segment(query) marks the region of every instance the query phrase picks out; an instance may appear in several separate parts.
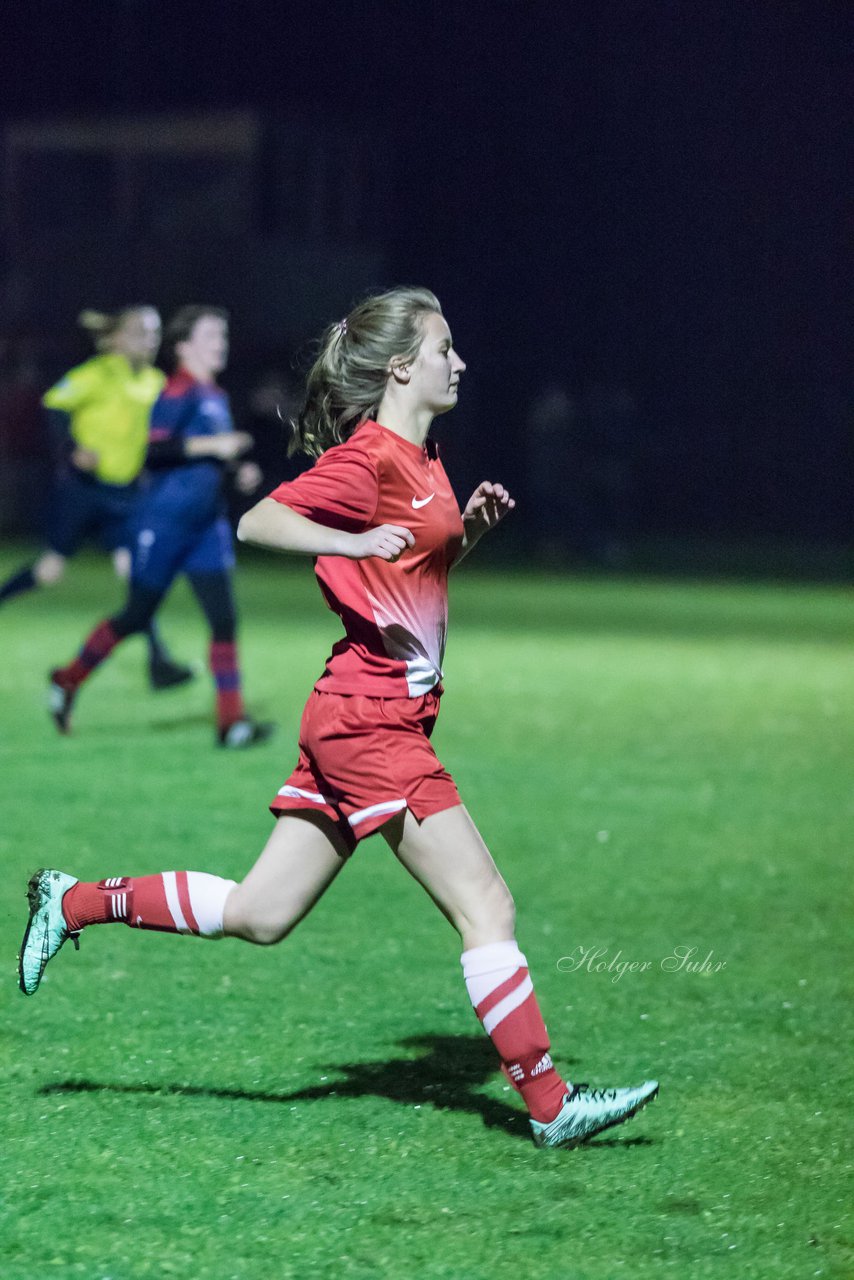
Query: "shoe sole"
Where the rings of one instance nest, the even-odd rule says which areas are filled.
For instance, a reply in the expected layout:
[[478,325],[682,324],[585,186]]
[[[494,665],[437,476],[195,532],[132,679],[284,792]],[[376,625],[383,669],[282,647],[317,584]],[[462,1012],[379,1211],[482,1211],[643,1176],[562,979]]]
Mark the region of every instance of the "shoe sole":
[[660,1086],[657,1087],[630,1112],[618,1118],[613,1119],[603,1124],[599,1127],[579,1137],[569,1139],[565,1141],[553,1144],[542,1144],[542,1150],[573,1150],[610,1129],[629,1122],[647,1106],[657,1098]]
[[38,988],[38,983],[32,992],[28,991],[25,985],[23,970],[23,958],[34,919],[43,904],[41,888],[41,879],[47,869],[42,868],[32,875],[28,883],[27,892],[30,913],[27,925],[22,941],[18,958],[18,968],[19,986],[24,995],[33,995]]

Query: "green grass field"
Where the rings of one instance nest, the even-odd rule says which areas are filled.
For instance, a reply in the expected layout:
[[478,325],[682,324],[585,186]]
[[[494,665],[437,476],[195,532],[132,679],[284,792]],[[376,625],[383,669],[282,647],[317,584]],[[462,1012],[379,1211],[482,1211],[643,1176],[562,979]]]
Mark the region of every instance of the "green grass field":
[[[279,737],[255,751],[227,755],[212,748],[209,681],[155,697],[144,683],[142,642],[130,641],[83,691],[71,740],[57,737],[44,710],[44,675],[119,598],[105,561],[82,558],[52,595],[31,596],[0,611],[0,850],[3,860],[3,1189],[0,1272],[4,1279],[186,1277],[202,1280],[356,1277],[567,1280],[851,1277],[851,976],[850,854],[854,825],[853,598],[842,589],[557,578],[463,568],[454,582],[446,705],[434,740],[517,897],[519,929],[560,1065],[570,1077],[608,1085],[659,1077],[661,1098],[631,1124],[572,1152],[537,1152],[465,997],[455,935],[377,837],[366,843],[311,917],[278,949],[145,934],[120,926],[90,930],[52,964],[36,998],[19,995],[14,973],[30,871],[46,863],[90,879],[184,867],[240,877],[259,851],[271,824],[265,806],[292,766],[298,714],[338,627],[321,603],[308,564],[248,558],[239,578],[247,691],[254,712],[279,720]],[[163,629],[178,656],[203,658],[206,633],[182,585],[164,610]],[[693,948],[700,973],[664,963],[680,948]],[[0,555],[0,574],[17,565],[20,547]]]

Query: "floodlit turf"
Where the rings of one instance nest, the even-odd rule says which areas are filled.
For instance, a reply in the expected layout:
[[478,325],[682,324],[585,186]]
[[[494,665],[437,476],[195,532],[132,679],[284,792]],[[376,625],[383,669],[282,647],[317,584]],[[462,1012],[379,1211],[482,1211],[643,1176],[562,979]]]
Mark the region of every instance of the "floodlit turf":
[[[306,565],[249,558],[242,569],[243,650],[252,709],[281,723],[278,739],[250,753],[228,755],[212,748],[207,682],[154,696],[145,688],[141,642],[128,642],[81,695],[73,739],[59,739],[44,712],[44,675],[119,596],[104,561],[83,558],[51,596],[31,596],[0,611],[0,852],[3,862],[3,1205],[0,1272],[5,1280],[192,1276],[193,1280],[365,1277],[568,1280],[850,1277],[854,1272],[850,1203],[850,860],[852,823],[852,598],[840,589],[581,580],[461,569],[454,583],[445,708],[435,741],[517,896],[520,942],[528,957],[559,1063],[572,1078],[619,1085],[659,1076],[662,1095],[637,1120],[571,1153],[537,1151],[466,1000],[454,934],[377,838],[367,842],[312,916],[278,949],[146,934],[118,926],[90,930],[56,959],[34,999],[16,992],[14,968],[30,871],[45,863],[90,879],[181,867],[239,876],[258,852],[271,822],[264,807],[292,765],[298,713],[336,631]],[[206,636],[189,597],[180,586],[163,615],[163,631],[179,658],[202,658]]]

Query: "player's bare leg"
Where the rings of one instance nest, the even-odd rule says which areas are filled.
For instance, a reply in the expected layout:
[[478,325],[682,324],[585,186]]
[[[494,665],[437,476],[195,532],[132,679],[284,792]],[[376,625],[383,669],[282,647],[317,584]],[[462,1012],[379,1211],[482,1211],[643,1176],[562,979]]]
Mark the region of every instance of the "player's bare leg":
[[512,898],[486,846],[464,806],[456,806],[418,822],[408,810],[392,819],[382,831],[402,865],[419,881],[460,934],[464,949],[462,960],[465,982],[476,1013],[497,1049],[505,1075],[522,1096],[529,1110],[533,1139],[538,1146],[573,1147],[605,1129],[629,1119],[657,1094],[658,1084],[652,1080],[635,1089],[591,1090],[585,1085],[568,1086],[555,1069],[549,1053],[550,1044],[524,957],[514,938],[515,917]]
[[395,816],[382,828],[382,833],[400,862],[423,887],[460,935],[464,950],[513,939],[515,928],[515,908],[511,894],[472,819],[462,804],[430,816],[419,823],[408,809]]
[[322,815],[311,814],[305,817],[281,816],[261,856],[241,885],[216,875],[192,871],[169,871],[138,877],[114,876],[98,882],[81,882],[71,875],[50,868],[35,872],[28,886],[30,913],[19,956],[19,984],[27,996],[36,993],[46,967],[70,937],[76,943],[81,931],[91,925],[120,923],[139,929],[188,934],[214,939],[229,935],[267,946],[283,938],[311,908],[347,860],[348,851],[332,822]]
[[460,935],[463,946],[462,964],[467,988],[477,1015],[496,1046],[506,1077],[520,1091],[533,1117],[548,1123],[559,1113],[567,1087],[554,1067],[548,1052],[550,1044],[535,996],[526,961],[515,940],[515,911],[512,897],[468,811],[461,804],[418,821],[408,809],[390,821],[382,831],[396,856],[428,893]]
[[307,812],[303,815],[285,814],[280,817],[262,853],[242,883],[232,890],[226,902],[223,921],[225,934],[263,945],[270,945],[282,940],[311,909],[343,867],[349,852],[331,820],[324,815]]

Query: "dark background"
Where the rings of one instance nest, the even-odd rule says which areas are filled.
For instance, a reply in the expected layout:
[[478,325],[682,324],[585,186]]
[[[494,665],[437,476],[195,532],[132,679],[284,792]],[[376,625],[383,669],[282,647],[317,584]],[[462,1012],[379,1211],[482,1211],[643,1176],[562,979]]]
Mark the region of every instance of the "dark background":
[[[844,572],[851,506],[850,256],[847,248],[850,18],[842,3],[709,3],[278,4],[89,0],[84,4],[35,1],[4,16],[5,213],[0,274],[3,308],[5,471],[27,485],[38,472],[37,429],[20,404],[87,351],[73,324],[79,308],[151,300],[165,311],[190,300],[223,303],[233,312],[235,349],[226,381],[239,419],[260,422],[252,397],[260,380],[281,381],[307,357],[306,340],[368,290],[400,282],[425,283],[437,292],[469,369],[456,413],[436,427],[460,491],[486,476],[503,479],[521,495],[519,518],[506,546],[554,561],[618,567],[791,568],[803,573]],[[239,156],[138,154],[118,176],[112,153],[21,142],[20,127],[75,120],[77,132],[129,120],[162,137],[189,115],[214,139],[229,119],[245,139]],[[3,489],[7,529],[28,523],[9,485]],[[269,428],[268,453],[280,447]]]

